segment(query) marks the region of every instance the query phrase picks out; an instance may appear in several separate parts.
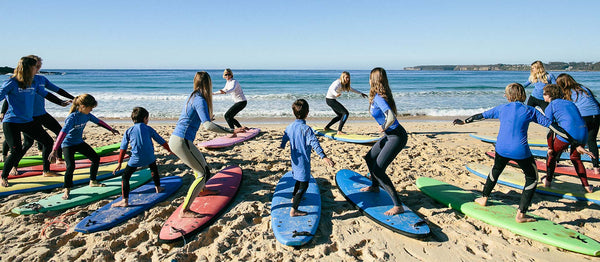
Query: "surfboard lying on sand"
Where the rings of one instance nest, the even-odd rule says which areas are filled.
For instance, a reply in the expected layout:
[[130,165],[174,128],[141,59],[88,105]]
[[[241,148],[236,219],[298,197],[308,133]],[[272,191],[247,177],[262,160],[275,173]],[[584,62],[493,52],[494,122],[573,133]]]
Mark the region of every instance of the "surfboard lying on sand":
[[[531,152],[534,157],[543,158],[547,158],[547,150],[536,150],[532,149]],[[568,152],[564,152],[560,155],[559,159],[562,160],[570,160],[570,155]],[[581,160],[584,161],[591,162],[591,159],[589,155],[581,155]]]
[[[496,137],[492,136],[488,136],[473,134],[469,134],[471,137],[482,141],[485,142],[492,143],[496,143],[497,139]],[[529,139],[528,142],[529,146],[546,147],[547,145],[547,141],[543,139]]]
[[379,192],[362,192],[359,190],[372,184],[368,178],[348,169],[342,169],[336,173],[336,185],[348,201],[352,204],[368,217],[379,224],[395,232],[415,238],[422,238],[427,237],[430,233],[430,229],[425,221],[421,218],[403,203],[404,212],[392,216],[388,216],[383,213],[395,206],[390,196],[381,187]]
[[[18,175],[9,175],[8,179],[20,178],[32,176],[43,175],[43,165],[36,165],[34,166],[24,167],[18,168]],[[119,155],[112,155],[100,157],[100,165],[106,164],[118,161]],[[91,166],[91,161],[88,159],[83,159],[75,161],[75,169],[87,168]],[[56,172],[62,172],[66,171],[66,163],[60,164],[50,164],[50,170]],[[125,158],[126,159],[130,156],[126,155]],[[0,170],[0,175],[2,172]]]
[[200,147],[211,148],[221,148],[230,146],[250,139],[254,137],[260,133],[260,129],[256,128],[251,128],[245,132],[236,134],[236,137],[232,138],[230,134],[223,136],[207,141],[203,142],[199,144]]
[[292,172],[287,172],[279,181],[275,189],[271,205],[271,225],[276,239],[282,244],[290,246],[300,246],[309,242],[313,237],[317,230],[321,215],[321,198],[319,189],[315,179],[311,175],[308,188],[303,197],[297,210],[303,211],[309,213],[305,216],[300,216],[292,217],[289,215],[292,205],[292,194],[296,181],[293,177]]
[[172,242],[185,239],[186,237],[203,229],[215,221],[222,212],[224,212],[229,203],[234,199],[238,191],[242,177],[242,169],[237,166],[230,166],[222,170],[207,181],[206,186],[207,189],[220,191],[217,195],[210,195],[195,198],[189,209],[205,216],[198,218],[180,218],[179,215],[182,208],[183,204],[178,207],[167,220],[163,226],[159,234],[159,240],[162,242]]
[[[554,173],[557,175],[563,175],[578,176],[573,166],[557,164]],[[590,179],[600,180],[600,175],[594,173],[593,169],[586,169],[587,178]],[[538,170],[543,172],[547,172],[546,162],[537,160],[535,162]],[[495,157],[495,152],[486,152],[486,156],[487,155],[493,158]],[[510,162],[509,160],[509,165],[516,167],[518,167],[517,163],[511,160]]]
[[182,183],[181,177],[175,176],[171,176],[161,178],[161,186],[165,189],[161,192],[157,194],[153,180],[129,192],[128,207],[112,207],[112,204],[122,201],[122,197],[118,198],[102,207],[86,217],[75,226],[74,231],[85,233],[90,233],[109,229],[149,209],[155,205],[165,200],[180,188]]
[[528,214],[538,221],[525,223],[517,223],[515,220],[517,209],[500,201],[493,200],[489,200],[487,206],[482,206],[472,201],[479,196],[470,191],[427,177],[421,177],[416,180],[417,187],[425,194],[429,196],[433,199],[468,216],[482,221],[491,225],[507,229],[519,235],[547,244],[571,251],[594,256],[600,256],[600,243],[574,230],[566,228],[559,224],[538,216]]
[[[101,182],[107,186],[103,187],[90,187],[89,185],[72,189],[70,193],[70,198],[66,200],[62,199],[63,192],[58,193],[47,198],[20,206],[12,209],[11,212],[24,215],[46,212],[56,210],[62,210],[94,202],[121,193],[121,177],[122,169],[119,172],[119,177],[112,178]],[[144,169],[138,171],[133,174],[130,180],[130,186],[132,189],[140,186],[148,181],[151,177],[149,169]]]
[[363,144],[375,143],[383,137],[381,136],[361,135],[357,134],[353,134],[337,135],[337,130],[328,130],[313,128],[316,135],[327,137],[331,139],[346,142],[356,143]]
[[[588,193],[585,191],[580,183],[576,183],[560,180],[555,177],[553,178],[551,188],[545,187],[540,182],[536,188],[536,192],[548,195],[552,195],[574,200],[589,201],[600,205],[600,189],[593,193]],[[522,189],[525,184],[525,175],[521,172],[508,169],[505,169],[499,177],[498,179],[498,183],[515,188]],[[468,164],[466,167],[470,172],[482,178],[486,179],[492,168],[491,167],[479,164]]]

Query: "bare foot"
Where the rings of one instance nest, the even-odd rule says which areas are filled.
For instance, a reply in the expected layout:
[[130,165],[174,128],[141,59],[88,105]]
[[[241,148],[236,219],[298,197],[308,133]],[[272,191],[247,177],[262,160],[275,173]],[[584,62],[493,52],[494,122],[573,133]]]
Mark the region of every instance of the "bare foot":
[[300,216],[305,216],[309,213],[303,211],[297,210],[296,211],[293,207],[290,211],[290,215],[291,217]]
[[234,138],[238,136],[236,134],[232,134],[228,137],[230,138]]
[[587,193],[593,193],[593,191],[594,187],[591,185],[588,186],[583,188],[585,189]]
[[394,206],[394,207],[384,213],[385,215],[390,216],[397,214],[403,213],[404,211],[403,207],[401,206]]
[[3,177],[0,181],[0,186],[5,187],[9,187],[8,180],[4,178]]
[[551,182],[546,179],[546,176],[544,176],[541,180],[542,184],[543,182],[544,187],[550,188],[551,186]]
[[202,192],[200,192],[198,196],[203,196],[214,195],[218,195],[219,193],[219,191],[217,190],[210,190],[205,188]]
[[593,168],[594,174],[599,175],[600,175],[600,167],[595,167]]
[[18,171],[16,167],[13,167],[9,173],[9,175],[13,176],[17,176],[19,175]]
[[182,218],[201,218],[205,216],[206,215],[200,214],[190,210],[186,210],[182,209],[179,214],[179,217]]
[[55,164],[60,165],[65,165],[66,163],[64,160],[64,159],[57,158],[55,162]]
[[156,193],[160,193],[160,192],[164,191],[164,188],[159,186],[157,188],[155,185]]
[[64,194],[62,197],[63,200],[65,200],[69,199],[70,195],[70,189],[65,189]]
[[346,135],[346,133],[341,131],[337,131],[337,135]]
[[535,222],[536,220],[534,218],[527,216],[519,210],[515,218],[516,222],[518,223]]
[[58,177],[59,175],[52,171],[46,171],[48,172],[43,172],[43,177]]
[[323,130],[326,131],[330,131],[332,130],[328,127],[324,127]]
[[122,200],[118,202],[111,205],[111,207],[127,207],[128,205],[128,200],[126,199],[122,199]]
[[367,186],[368,187],[361,188],[360,191],[363,192],[379,192],[379,187]]
[[90,180],[89,186],[92,187],[105,187],[106,185],[102,183],[100,183],[96,180]]
[[479,197],[481,198],[477,198],[473,201],[482,206],[486,206],[488,198],[486,197]]

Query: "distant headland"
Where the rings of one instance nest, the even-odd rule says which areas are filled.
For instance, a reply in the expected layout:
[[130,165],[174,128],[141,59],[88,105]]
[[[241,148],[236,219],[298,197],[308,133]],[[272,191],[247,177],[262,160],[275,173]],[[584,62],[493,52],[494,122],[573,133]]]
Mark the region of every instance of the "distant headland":
[[[5,66],[6,67],[0,67],[0,75],[12,74],[14,72],[14,68],[9,67]],[[40,71],[40,74],[49,75],[60,75],[64,73],[60,72],[54,72]]]
[[[408,67],[405,67],[404,70],[411,70],[418,71],[423,70],[446,71],[530,71],[530,64],[494,64],[492,65],[424,65]],[[600,62],[551,62],[543,64],[547,71],[600,71]]]

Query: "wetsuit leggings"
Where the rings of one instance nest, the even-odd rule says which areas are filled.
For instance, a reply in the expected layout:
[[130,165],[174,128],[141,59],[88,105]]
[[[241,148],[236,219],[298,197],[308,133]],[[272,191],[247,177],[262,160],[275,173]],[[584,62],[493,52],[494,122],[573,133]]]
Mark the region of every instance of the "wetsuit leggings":
[[[51,131],[56,135],[58,135],[62,128],[58,121],[48,113],[38,116],[33,117],[34,121],[40,123],[44,127]],[[34,140],[30,135],[24,134],[23,142],[22,147],[24,154],[30,149],[34,142]],[[7,141],[4,141],[3,146],[3,152],[5,157],[9,151],[9,147]],[[59,158],[63,159],[62,158],[62,148],[59,148],[58,151]],[[38,149],[42,152],[42,144],[38,142]]]
[[25,153],[22,149],[21,133],[25,134],[42,144],[43,172],[47,172],[50,171],[50,162],[48,158],[52,150],[53,140],[38,122],[33,121],[26,123],[15,123],[3,122],[3,132],[7,143],[9,147],[9,155],[6,157],[2,174],[2,178],[6,179],[8,177],[10,170],[14,167],[18,166],[18,163]]
[[326,98],[326,102],[328,106],[330,106],[337,115],[337,116],[330,121],[326,126],[325,129],[329,129],[332,125],[339,121],[341,121],[340,122],[338,126],[338,131],[342,131],[344,125],[348,118],[349,114],[348,110],[340,103],[335,99],[332,99]]
[[[137,167],[132,167],[128,165],[127,165],[122,174],[122,196],[125,200],[129,198],[130,186],[130,182],[129,184],[132,174],[139,168]],[[156,161],[155,161],[148,165],[148,166],[151,171],[152,178],[154,183],[155,187],[159,187],[160,185],[160,179],[157,166]]]
[[[548,144],[552,146],[553,153],[548,155],[546,166],[547,166],[547,171],[546,180],[550,182],[552,181],[557,161],[560,157],[561,153],[569,147],[569,143],[561,141],[554,136],[554,140],[551,136],[548,140]],[[588,188],[589,184],[587,178],[586,170],[581,159],[580,154],[575,148],[571,147],[570,155],[570,159],[583,186]]]
[[526,213],[530,205],[537,186],[538,171],[532,156],[528,158],[519,160],[506,158],[496,153],[494,161],[494,165],[491,171],[487,178],[483,191],[483,197],[489,197],[497,182],[498,178],[510,160],[514,160],[524,172],[525,176],[525,185],[523,189],[519,206],[519,210],[523,213]]
[[293,197],[292,208],[298,211],[298,207],[301,201],[303,196],[307,190],[309,183],[309,181],[303,181],[305,182],[300,181],[296,181],[292,195]]
[[183,204],[183,210],[189,210],[190,207],[193,201],[203,189],[206,182],[211,176],[210,169],[204,157],[197,147],[195,147],[192,141],[177,136],[171,135],[169,142],[169,146],[174,154],[185,164],[192,169],[196,178],[189,188]]
[[595,115],[591,116],[584,116],[583,118],[585,122],[588,129],[588,137],[587,142],[588,150],[595,156],[592,160],[593,167],[600,167],[600,163],[598,159],[598,154],[599,154],[597,142],[597,137],[600,126],[600,115]]
[[372,182],[372,187],[377,187],[381,186],[390,196],[395,206],[401,206],[399,196],[393,184],[388,175],[386,175],[385,170],[407,143],[407,134],[403,127],[399,126],[396,130],[386,132],[385,136],[377,142],[373,146],[364,157],[370,172],[370,179]]
[[90,168],[90,180],[95,182],[97,175],[100,161],[100,157],[98,155],[91,146],[84,142],[79,144],[71,146],[65,147],[63,149],[65,160],[66,166],[66,170],[64,176],[64,188],[69,188],[73,187],[73,175],[75,168],[75,153],[78,152],[82,154],[92,162]]
[[234,103],[225,114],[224,117],[230,128],[232,129],[241,127],[241,125],[234,117],[247,106],[247,101],[242,101],[240,102]]
[[527,101],[527,105],[534,107],[538,106],[543,110],[541,111],[545,111],[545,109],[548,105],[549,103],[543,100],[541,100],[530,95]]

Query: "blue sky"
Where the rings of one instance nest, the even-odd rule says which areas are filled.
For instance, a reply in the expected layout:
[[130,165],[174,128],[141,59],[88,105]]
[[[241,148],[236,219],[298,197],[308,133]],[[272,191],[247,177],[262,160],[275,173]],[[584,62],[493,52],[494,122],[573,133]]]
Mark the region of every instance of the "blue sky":
[[183,69],[213,68],[262,69],[369,69],[376,66],[392,69],[401,69],[406,66],[433,64],[453,64],[530,63],[535,60],[550,61],[600,61],[600,1],[287,1],[111,1],[20,1],[3,1],[0,16],[1,25],[0,66],[15,66],[21,55],[36,54],[44,58],[44,69],[136,68]]

